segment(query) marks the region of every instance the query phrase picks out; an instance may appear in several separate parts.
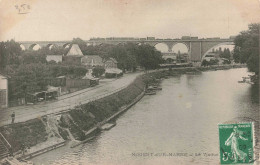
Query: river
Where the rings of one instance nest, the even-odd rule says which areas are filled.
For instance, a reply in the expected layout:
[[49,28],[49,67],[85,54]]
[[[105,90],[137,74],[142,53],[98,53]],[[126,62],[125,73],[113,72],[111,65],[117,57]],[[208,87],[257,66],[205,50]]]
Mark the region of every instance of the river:
[[208,71],[198,75],[182,75],[163,80],[162,85],[163,90],[152,96],[144,96],[142,100],[117,119],[117,125],[110,130],[103,132],[91,141],[72,149],[68,145],[36,157],[31,160],[36,164],[56,164],[60,165],[69,164],[109,164],[113,165],[118,164],[134,164],[139,165],[148,164],[219,164],[218,131],[217,123],[222,123],[235,119],[233,118],[247,117],[259,121],[259,96],[256,87],[245,83],[236,82],[249,74],[246,68],[235,69],[216,71]]

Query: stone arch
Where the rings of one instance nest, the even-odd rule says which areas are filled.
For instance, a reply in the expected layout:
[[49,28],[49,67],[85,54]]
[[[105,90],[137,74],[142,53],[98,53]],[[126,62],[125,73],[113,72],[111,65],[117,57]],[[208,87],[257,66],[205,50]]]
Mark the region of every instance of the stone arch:
[[154,44],[155,49],[163,53],[165,53],[169,52],[169,48],[168,44],[167,44],[163,42],[159,42]]
[[64,46],[62,47],[66,48],[70,47],[71,43],[66,43],[62,45]]
[[212,48],[219,47],[223,45],[234,45],[234,42],[223,42],[215,44],[210,47],[208,47],[206,51],[204,52],[206,53],[202,52],[203,53],[202,56],[201,61],[203,61],[203,60],[207,54],[211,51]]
[[49,44],[48,43],[46,47],[49,49],[52,49],[54,47],[58,47],[58,45],[50,43]]
[[22,50],[26,50],[26,47],[22,44],[20,44],[20,46]]
[[176,46],[178,44],[182,44],[186,46],[187,50],[187,52],[190,52],[190,47],[189,43],[185,42],[176,42],[172,45],[171,50],[173,51],[174,46]]
[[[29,46],[30,51],[31,50],[36,50],[34,49],[36,45],[37,46],[38,46],[40,50],[41,46],[39,44],[35,43]],[[38,49],[37,48],[37,50],[38,50]]]

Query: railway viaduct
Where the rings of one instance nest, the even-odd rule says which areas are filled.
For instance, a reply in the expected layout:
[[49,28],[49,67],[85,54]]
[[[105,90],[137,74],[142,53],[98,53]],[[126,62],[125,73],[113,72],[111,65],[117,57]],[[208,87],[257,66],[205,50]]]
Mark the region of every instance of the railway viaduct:
[[[200,62],[204,56],[208,53],[211,48],[222,45],[233,45],[233,43],[234,39],[230,38],[226,39],[215,38],[203,39],[194,38],[196,39],[148,39],[150,38],[145,39],[133,38],[118,38],[100,39],[96,38],[98,39],[93,39],[87,40],[85,41],[87,45],[92,45],[109,44],[113,44],[113,45],[129,43],[129,42],[139,44],[148,44],[152,46],[157,46],[155,45],[162,43],[168,46],[168,52],[171,53],[172,49],[172,47],[176,44],[181,43],[187,46],[190,61],[196,62]],[[37,44],[41,47],[45,47],[45,46],[49,47],[54,46],[61,46],[65,47],[71,44],[71,41],[22,41],[18,41],[22,47],[23,46],[26,49],[33,49]]]

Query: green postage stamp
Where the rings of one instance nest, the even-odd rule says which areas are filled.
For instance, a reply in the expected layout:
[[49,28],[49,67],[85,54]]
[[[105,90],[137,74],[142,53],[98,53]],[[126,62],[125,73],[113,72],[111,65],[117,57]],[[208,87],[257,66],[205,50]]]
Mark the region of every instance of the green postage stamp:
[[220,124],[218,125],[219,131],[219,135],[220,155],[220,163],[223,164],[252,164],[254,160],[254,146],[253,123],[239,123],[235,124]]

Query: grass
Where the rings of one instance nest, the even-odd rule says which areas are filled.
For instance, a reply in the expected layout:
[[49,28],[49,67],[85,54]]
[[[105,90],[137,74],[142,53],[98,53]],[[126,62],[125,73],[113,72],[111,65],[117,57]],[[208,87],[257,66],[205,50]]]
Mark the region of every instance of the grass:
[[14,152],[20,150],[22,144],[24,144],[27,146],[33,146],[39,143],[43,142],[47,140],[47,135],[44,123],[43,122],[43,121],[37,118],[38,119],[33,119],[26,122],[13,124],[1,127],[0,130],[1,132],[12,146]]

